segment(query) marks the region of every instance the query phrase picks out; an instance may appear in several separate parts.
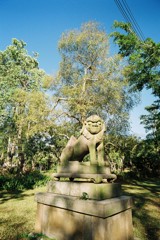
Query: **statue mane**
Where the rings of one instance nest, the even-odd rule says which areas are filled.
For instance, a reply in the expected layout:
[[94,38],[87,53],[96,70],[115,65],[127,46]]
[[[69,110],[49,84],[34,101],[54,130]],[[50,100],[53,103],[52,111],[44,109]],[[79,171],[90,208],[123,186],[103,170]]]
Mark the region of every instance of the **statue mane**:
[[85,128],[82,133],[83,136],[88,140],[95,138],[100,141],[104,138],[103,137],[104,130],[102,130],[98,133],[96,134],[92,134]]

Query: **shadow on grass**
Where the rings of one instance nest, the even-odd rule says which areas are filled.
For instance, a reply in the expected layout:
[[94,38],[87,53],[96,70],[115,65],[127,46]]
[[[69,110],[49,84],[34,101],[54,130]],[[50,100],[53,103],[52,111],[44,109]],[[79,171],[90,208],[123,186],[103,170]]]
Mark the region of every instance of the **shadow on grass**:
[[[125,195],[129,195],[133,197],[133,223],[136,229],[140,228],[139,223],[143,229],[144,234],[143,239],[146,240],[160,240],[160,226],[159,222],[160,208],[160,181],[159,181],[146,180],[142,182],[138,181],[132,181],[132,183],[123,185],[123,192]],[[158,213],[159,210],[159,215]]]
[[21,228],[22,230],[26,228],[25,227],[27,219],[24,216],[24,218],[16,216],[15,218],[17,219],[11,219],[9,218],[1,222],[0,223],[1,224],[5,225],[4,226],[2,229],[2,231],[0,233],[0,239],[7,240],[14,240],[18,239],[16,235],[18,235],[18,231],[19,232]]
[[1,196],[0,213],[1,217],[0,218],[0,239],[7,240],[25,239],[26,238],[21,238],[17,236],[19,235],[33,231],[35,219],[35,207],[36,205],[34,201],[34,192],[33,190],[29,190],[24,192],[21,191],[13,193],[9,193],[5,191],[1,192]]
[[34,193],[29,194],[25,194],[24,191],[16,191],[13,193],[14,192],[1,191],[0,194],[0,204],[6,203],[4,202],[14,199],[24,200],[22,199],[29,197],[34,196]]
[[134,183],[137,187],[138,186],[142,187],[147,190],[151,193],[156,194],[160,197],[160,180],[158,179],[154,179],[156,180],[145,180],[142,182],[137,181],[133,181],[133,185]]

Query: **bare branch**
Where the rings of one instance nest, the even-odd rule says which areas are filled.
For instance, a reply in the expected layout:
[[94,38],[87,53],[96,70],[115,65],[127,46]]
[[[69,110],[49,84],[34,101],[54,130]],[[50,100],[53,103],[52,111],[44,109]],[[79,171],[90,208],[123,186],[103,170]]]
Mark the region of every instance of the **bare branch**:
[[55,109],[60,101],[69,101],[69,98],[57,98],[57,100],[55,104],[52,109],[52,110]]

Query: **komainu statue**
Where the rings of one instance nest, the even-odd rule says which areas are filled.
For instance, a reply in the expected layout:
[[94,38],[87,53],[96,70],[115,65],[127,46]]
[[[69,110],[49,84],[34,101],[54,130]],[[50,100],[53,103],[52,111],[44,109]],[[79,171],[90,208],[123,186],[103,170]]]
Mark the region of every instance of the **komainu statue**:
[[104,153],[103,136],[105,129],[105,125],[103,121],[100,117],[96,115],[93,115],[86,119],[84,123],[82,128],[80,137],[77,140],[73,135],[70,139],[66,146],[63,150],[60,159],[60,161],[62,165],[66,165],[69,161],[77,161],[82,162],[84,157],[89,153],[90,161],[91,165],[92,164],[104,165]]
[[[104,157],[104,150],[103,137],[105,129],[105,125],[103,120],[97,115],[93,115],[88,117],[84,123],[82,128],[80,137],[78,139],[73,136],[71,137],[66,146],[63,150],[60,159],[60,163],[57,173],[53,174],[54,179],[58,180],[62,177],[68,177],[72,182],[76,178],[80,178],[89,179],[93,180],[95,183],[99,183],[103,181],[113,182],[117,178],[116,175],[111,173],[110,168],[108,163]],[[89,153],[89,162],[84,162],[83,159]]]

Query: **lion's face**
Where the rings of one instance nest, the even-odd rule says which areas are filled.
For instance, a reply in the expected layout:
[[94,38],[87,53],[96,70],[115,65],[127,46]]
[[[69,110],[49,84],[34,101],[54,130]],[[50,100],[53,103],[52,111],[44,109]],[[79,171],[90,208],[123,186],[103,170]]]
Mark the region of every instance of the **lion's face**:
[[86,120],[85,124],[86,128],[88,131],[89,132],[92,134],[96,134],[100,132],[103,128],[103,123],[100,117],[96,115],[94,115],[90,117]]

